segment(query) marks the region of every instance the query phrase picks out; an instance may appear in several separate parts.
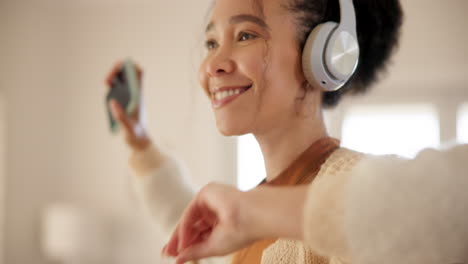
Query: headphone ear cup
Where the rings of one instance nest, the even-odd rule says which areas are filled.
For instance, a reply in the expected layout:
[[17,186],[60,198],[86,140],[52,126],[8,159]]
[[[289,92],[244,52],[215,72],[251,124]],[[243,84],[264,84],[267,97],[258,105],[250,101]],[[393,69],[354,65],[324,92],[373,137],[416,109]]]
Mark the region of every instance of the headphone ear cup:
[[305,77],[312,86],[319,87],[325,91],[336,91],[344,85],[344,82],[336,79],[329,73],[326,64],[326,52],[329,40],[338,26],[338,24],[334,22],[326,22],[315,27],[309,35],[303,50],[302,58],[303,70]]
[[329,39],[325,53],[325,62],[326,68],[330,74],[332,76],[336,79],[341,80],[345,82],[352,76],[356,69],[359,59],[359,46],[357,41],[355,37],[347,31],[340,28],[337,28]]

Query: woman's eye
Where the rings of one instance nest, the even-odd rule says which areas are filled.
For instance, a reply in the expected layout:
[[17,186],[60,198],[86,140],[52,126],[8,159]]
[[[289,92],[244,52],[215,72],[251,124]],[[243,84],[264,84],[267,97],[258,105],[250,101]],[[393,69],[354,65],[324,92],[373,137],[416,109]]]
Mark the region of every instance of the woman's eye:
[[249,33],[243,32],[242,31],[239,35],[239,41],[244,41],[256,38],[257,36],[254,35]]
[[216,41],[212,40],[207,40],[205,43],[206,48],[207,50],[211,50],[217,47],[217,45]]

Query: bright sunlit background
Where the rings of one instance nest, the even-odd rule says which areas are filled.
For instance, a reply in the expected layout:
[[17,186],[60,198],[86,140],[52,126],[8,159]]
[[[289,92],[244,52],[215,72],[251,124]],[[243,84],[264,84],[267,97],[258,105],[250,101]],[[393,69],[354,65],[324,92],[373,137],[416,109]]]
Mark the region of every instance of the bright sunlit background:
[[464,103],[460,108],[458,112],[457,129],[457,140],[459,143],[463,143],[468,144],[468,103]]
[[439,122],[436,109],[428,105],[391,105],[387,106],[375,106],[357,107],[350,109],[346,115],[344,120],[342,132],[342,146],[367,153],[379,155],[386,154],[396,154],[408,158],[413,158],[422,149],[428,147],[438,147],[440,142],[439,131]]
[[257,185],[266,177],[266,173],[264,165],[264,160],[258,143],[252,134],[247,135],[238,137],[237,146],[237,184],[240,189],[245,191],[251,189]]

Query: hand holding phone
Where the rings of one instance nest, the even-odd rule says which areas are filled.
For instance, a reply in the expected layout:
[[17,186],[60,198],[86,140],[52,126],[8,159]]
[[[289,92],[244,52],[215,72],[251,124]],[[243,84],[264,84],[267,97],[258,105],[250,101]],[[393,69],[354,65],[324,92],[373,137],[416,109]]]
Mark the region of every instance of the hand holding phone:
[[127,143],[131,148],[138,149],[144,149],[150,142],[141,123],[140,117],[141,87],[142,72],[141,68],[136,65],[131,61],[127,60],[117,63],[107,77],[106,82],[109,89],[106,99],[106,107],[109,118],[110,128],[113,133],[117,133],[120,127],[124,132]]
[[140,96],[139,83],[138,79],[136,66],[128,59],[123,62],[121,66],[117,65],[113,75],[110,79],[110,89],[107,95],[106,99],[106,103],[109,116],[110,127],[112,132],[118,132],[118,124],[114,118],[111,111],[110,106],[110,101],[115,100],[124,110],[127,115],[131,116],[135,114],[139,105]]

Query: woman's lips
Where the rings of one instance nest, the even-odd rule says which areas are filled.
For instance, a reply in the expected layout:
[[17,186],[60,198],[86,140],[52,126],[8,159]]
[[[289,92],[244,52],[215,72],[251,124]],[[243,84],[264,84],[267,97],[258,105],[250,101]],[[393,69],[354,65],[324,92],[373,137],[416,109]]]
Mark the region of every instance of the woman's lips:
[[253,86],[251,85],[248,86],[228,87],[227,87],[219,89],[212,95],[212,107],[216,109],[218,109],[224,106],[233,101],[238,97],[248,90]]

